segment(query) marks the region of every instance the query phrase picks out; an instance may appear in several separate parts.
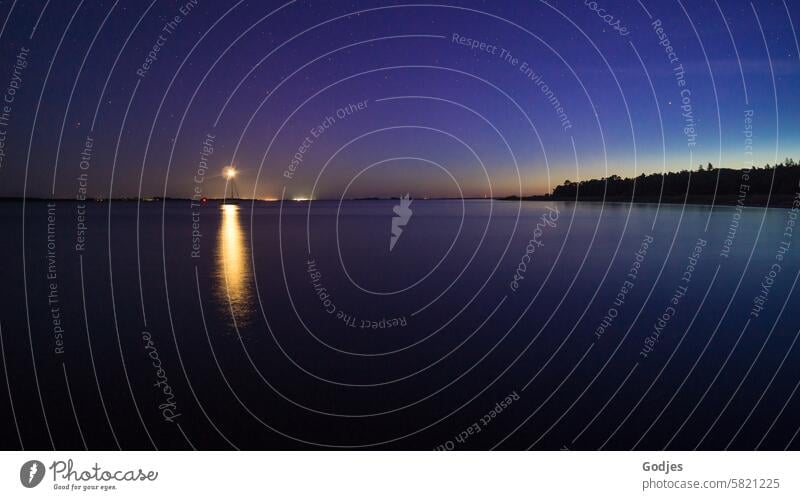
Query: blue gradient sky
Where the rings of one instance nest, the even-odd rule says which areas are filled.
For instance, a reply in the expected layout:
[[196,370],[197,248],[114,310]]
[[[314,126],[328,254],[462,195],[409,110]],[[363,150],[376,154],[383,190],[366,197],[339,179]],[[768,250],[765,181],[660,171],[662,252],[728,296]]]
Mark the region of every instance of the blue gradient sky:
[[[24,47],[30,51],[8,125],[0,181],[0,196],[74,197],[83,172],[91,196],[192,196],[197,186],[209,198],[223,195],[222,167],[232,162],[239,170],[238,186],[244,196],[330,198],[372,196],[473,196],[545,193],[565,180],[693,168],[699,163],[738,168],[800,156],[800,85],[797,42],[791,22],[800,20],[799,6],[777,1],[742,2],[602,1],[595,4],[607,17],[602,19],[591,2],[499,2],[459,1],[437,6],[379,0],[351,2],[198,2],[185,13],[188,2],[49,2],[28,2],[2,6],[0,16],[9,18],[4,30],[0,91],[11,77],[18,52]],[[658,19],[685,72],[685,87],[680,87],[653,25]],[[688,146],[680,90],[688,89],[697,134],[696,145]],[[136,73],[161,34],[163,44],[144,78]],[[454,34],[497,47],[494,54],[453,42]],[[201,183],[195,177],[208,134],[214,135]],[[572,127],[565,128],[542,85],[550,87]],[[749,155],[743,133],[747,111],[752,111],[753,149]],[[307,137],[312,138],[291,178],[285,171]],[[88,169],[81,170],[80,163],[87,136],[94,140]],[[182,21],[166,36],[162,27],[177,14]],[[525,64],[542,79],[535,83],[522,70]],[[327,122],[329,126],[316,138],[310,129]],[[504,48],[517,64],[500,56]],[[363,109],[343,112],[359,102]]]

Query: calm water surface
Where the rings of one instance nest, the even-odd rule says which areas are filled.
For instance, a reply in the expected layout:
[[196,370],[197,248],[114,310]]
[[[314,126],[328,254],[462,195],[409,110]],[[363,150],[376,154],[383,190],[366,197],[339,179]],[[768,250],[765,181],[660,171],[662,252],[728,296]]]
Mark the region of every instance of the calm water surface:
[[395,201],[373,201],[206,204],[194,209],[186,201],[89,203],[82,235],[78,230],[78,206],[70,202],[0,203],[3,237],[1,277],[7,291],[0,306],[4,366],[11,380],[10,395],[0,396],[3,448],[93,448],[253,448],[354,447],[487,449],[548,449],[769,448],[795,447],[800,404],[794,394],[800,375],[796,339],[800,325],[794,288],[800,267],[798,244],[785,234],[794,213],[786,209],[570,203],[415,200],[395,246],[390,250]]

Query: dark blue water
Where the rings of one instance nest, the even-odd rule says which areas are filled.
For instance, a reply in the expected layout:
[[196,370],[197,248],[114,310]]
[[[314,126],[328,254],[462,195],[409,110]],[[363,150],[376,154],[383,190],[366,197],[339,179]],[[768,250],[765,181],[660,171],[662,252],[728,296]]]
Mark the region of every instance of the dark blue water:
[[197,208],[180,201],[89,203],[82,227],[78,205],[68,202],[0,203],[3,298],[0,307],[5,383],[0,391],[3,448],[123,449],[288,449],[312,447],[379,447],[397,449],[633,449],[795,449],[800,418],[796,281],[800,267],[800,242],[791,241],[795,212],[785,209],[573,203],[414,200],[395,246],[390,250],[395,201],[374,201],[207,204]]

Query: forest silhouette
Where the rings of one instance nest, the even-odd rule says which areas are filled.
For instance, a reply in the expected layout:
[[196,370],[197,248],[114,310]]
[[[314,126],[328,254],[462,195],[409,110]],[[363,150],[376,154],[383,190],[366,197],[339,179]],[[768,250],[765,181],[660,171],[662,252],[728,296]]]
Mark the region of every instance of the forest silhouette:
[[[711,163],[700,165],[693,171],[685,170],[677,172],[642,174],[636,177],[623,178],[617,175],[575,182],[568,180],[554,188],[552,194],[526,197],[522,199],[537,200],[547,199],[553,200],[632,202],[701,203],[783,206],[791,206],[795,197],[800,198],[800,164],[788,157],[783,163],[739,169],[715,168]],[[506,199],[519,199],[510,197]]]

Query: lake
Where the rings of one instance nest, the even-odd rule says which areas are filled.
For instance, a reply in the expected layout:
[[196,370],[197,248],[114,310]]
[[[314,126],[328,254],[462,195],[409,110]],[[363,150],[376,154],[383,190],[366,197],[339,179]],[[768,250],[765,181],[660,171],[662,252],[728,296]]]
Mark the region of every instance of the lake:
[[800,330],[795,287],[800,269],[800,243],[791,241],[797,210],[644,204],[466,200],[356,200],[350,201],[205,203],[194,206],[187,201],[77,203],[33,201],[0,203],[3,236],[1,278],[6,290],[0,308],[3,365],[8,389],[0,391],[3,449],[291,449],[311,447],[413,449],[797,449],[800,414],[797,335]]

